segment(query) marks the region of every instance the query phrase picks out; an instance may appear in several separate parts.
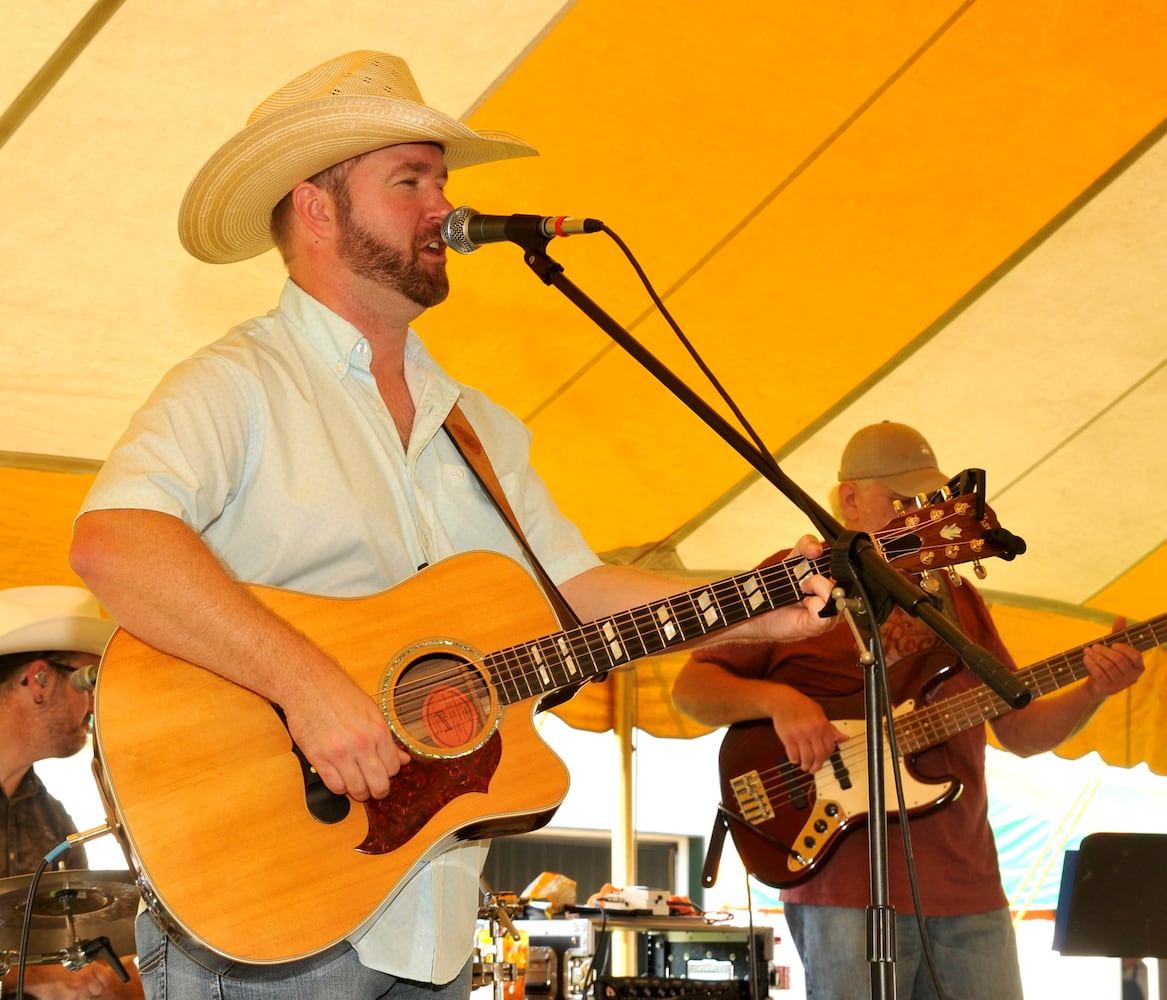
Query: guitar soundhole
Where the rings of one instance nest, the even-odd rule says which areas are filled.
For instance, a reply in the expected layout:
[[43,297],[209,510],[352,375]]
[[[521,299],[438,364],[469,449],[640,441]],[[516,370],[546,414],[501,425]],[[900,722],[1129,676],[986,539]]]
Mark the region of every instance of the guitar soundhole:
[[491,686],[476,664],[454,655],[446,648],[436,651],[431,648],[410,660],[400,658],[387,675],[382,688],[382,707],[392,729],[409,749],[422,756],[441,757],[461,756],[473,752],[490,737],[498,710]]

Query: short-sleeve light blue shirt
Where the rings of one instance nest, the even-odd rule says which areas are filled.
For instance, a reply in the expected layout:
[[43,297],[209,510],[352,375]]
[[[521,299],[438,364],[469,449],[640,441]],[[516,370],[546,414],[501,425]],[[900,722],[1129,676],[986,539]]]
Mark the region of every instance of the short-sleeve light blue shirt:
[[[232,574],[240,580],[333,597],[359,597],[377,593],[410,577],[418,568],[463,551],[487,548],[527,562],[510,530],[441,426],[456,400],[476,431],[532,548],[557,584],[599,564],[575,526],[561,514],[530,463],[530,435],[521,420],[444,373],[411,330],[406,347],[406,379],[417,408],[412,434],[406,449],[370,372],[372,348],[357,329],[288,281],[275,311],[242,324],[168,373],[133,419],[97,477],[82,509],[144,508],[171,514],[191,525]],[[384,914],[354,944],[364,964],[415,981],[447,982],[461,969],[470,951],[485,844],[463,844],[437,858],[407,883]]]

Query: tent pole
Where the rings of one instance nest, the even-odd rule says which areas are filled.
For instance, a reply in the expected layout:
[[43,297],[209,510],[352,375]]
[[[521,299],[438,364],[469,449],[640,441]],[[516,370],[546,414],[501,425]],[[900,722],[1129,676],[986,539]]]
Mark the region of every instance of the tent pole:
[[0,148],[12,135],[52,89],[58,81],[122,4],[125,0],[97,0],[58,47],[52,55],[0,116]]
[[[633,744],[632,738],[635,709],[635,671],[630,669],[612,671],[608,682],[614,684],[614,707],[613,732],[618,745],[620,775],[618,789],[619,797],[616,824],[612,832],[612,863],[611,884],[619,889],[636,884],[636,852],[635,848]],[[612,974],[618,976],[631,976],[637,973],[633,934],[625,932],[612,934]]]

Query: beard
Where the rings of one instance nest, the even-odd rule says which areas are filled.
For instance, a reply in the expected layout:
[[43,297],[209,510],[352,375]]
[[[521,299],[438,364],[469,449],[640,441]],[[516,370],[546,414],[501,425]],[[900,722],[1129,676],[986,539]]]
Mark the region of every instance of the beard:
[[47,729],[49,741],[53,749],[51,756],[58,758],[72,757],[86,745],[91,726],[91,715],[87,712],[82,720],[78,721],[75,710],[57,713],[49,722]]
[[444,301],[449,292],[449,282],[444,266],[426,267],[419,257],[420,249],[441,236],[437,230],[408,255],[362,227],[352,216],[347,190],[337,193],[337,219],[341,234],[338,249],[339,256],[355,275],[391,286],[411,301],[427,309]]

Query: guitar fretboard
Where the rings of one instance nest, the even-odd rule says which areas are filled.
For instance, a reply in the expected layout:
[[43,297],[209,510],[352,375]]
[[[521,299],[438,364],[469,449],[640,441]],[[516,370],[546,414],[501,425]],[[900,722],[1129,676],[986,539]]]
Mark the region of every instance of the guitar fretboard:
[[829,553],[815,560],[799,556],[691,590],[602,619],[491,653],[483,660],[495,682],[501,702],[508,705],[578,684],[643,657],[654,655],[780,607],[798,602],[805,596],[799,583],[808,575],[829,573]]
[[[898,737],[901,752],[906,755],[918,752],[943,742],[958,733],[1000,716],[1011,710],[1007,703],[984,684],[914,711],[899,722]],[[1126,643],[1142,651],[1167,643],[1167,615],[1161,615],[1118,632],[1084,644],[1018,671],[1016,676],[1035,697],[1040,697],[1087,676],[1084,658],[1087,647],[1098,644]]]

